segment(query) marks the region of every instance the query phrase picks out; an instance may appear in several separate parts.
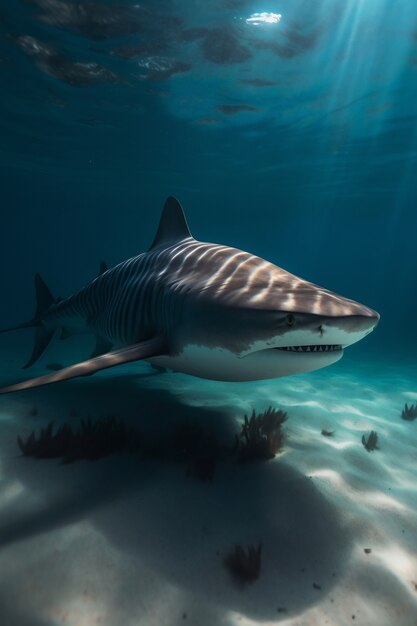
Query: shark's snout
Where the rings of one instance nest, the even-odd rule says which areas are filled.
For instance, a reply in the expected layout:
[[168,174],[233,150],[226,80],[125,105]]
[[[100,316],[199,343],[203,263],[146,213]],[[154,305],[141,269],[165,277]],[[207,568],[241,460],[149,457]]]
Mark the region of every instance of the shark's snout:
[[[338,295],[310,284],[303,285],[304,297],[302,301],[298,298],[299,309],[291,312],[291,323],[287,323],[283,338],[285,343],[289,341],[289,345],[302,345],[313,344],[330,346],[335,345],[345,347],[357,342],[370,333],[378,324],[380,316],[376,311],[360,303]],[[313,297],[313,286],[316,292]]]
[[380,318],[379,314],[375,311],[362,307],[366,310],[360,314],[336,317],[326,317],[322,319],[321,326],[340,330],[347,333],[366,333],[372,331],[378,323]]
[[380,316],[377,312],[363,305],[357,304],[356,309],[353,314],[345,316],[333,317],[328,317],[324,318],[321,325],[323,338],[327,340],[331,339],[345,347],[353,344],[367,336],[378,324]]
[[339,316],[321,316],[301,314],[293,314],[291,327],[272,341],[269,345],[278,348],[298,352],[331,352],[341,350],[359,341],[368,335],[377,325],[380,317],[378,313],[363,306],[364,311],[360,314]]

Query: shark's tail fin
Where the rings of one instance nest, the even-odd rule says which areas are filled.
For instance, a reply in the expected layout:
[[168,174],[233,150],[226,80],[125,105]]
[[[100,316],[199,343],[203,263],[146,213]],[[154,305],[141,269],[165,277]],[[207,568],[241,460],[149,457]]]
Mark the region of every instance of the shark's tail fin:
[[41,356],[53,337],[54,332],[44,327],[42,321],[49,308],[56,302],[46,284],[40,275],[36,273],[35,278],[36,310],[34,317],[28,322],[12,327],[1,329],[0,333],[3,333],[32,327],[36,327],[35,341],[31,357],[24,368],[29,367]]
[[26,328],[34,327],[35,326],[35,322],[29,321],[31,322],[24,323],[16,326],[0,329],[0,334],[11,332],[16,330],[20,330]]
[[28,361],[23,367],[27,368],[37,361],[46,349],[53,337],[56,330],[47,328],[43,325],[42,321],[50,307],[56,302],[45,282],[38,272],[35,276],[36,313],[30,324],[36,327],[35,341],[30,359]]
[[56,302],[45,282],[38,272],[35,276],[35,286],[36,306],[36,310],[35,315],[32,321],[35,324],[39,324],[51,306]]

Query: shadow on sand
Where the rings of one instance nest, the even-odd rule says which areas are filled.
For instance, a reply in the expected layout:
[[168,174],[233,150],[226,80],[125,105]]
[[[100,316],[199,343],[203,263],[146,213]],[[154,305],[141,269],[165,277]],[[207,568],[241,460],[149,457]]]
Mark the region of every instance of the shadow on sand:
[[[242,465],[229,461],[218,465],[213,483],[201,483],[187,476],[183,466],[167,460],[150,460],[129,454],[112,457],[94,463],[82,461],[68,467],[54,460],[42,461],[19,457],[15,436],[44,426],[54,413],[58,416],[64,407],[76,402],[85,408],[84,415],[103,416],[103,409],[125,419],[149,439],[155,441],[163,434],[166,441],[176,424],[185,419],[195,420],[214,430],[220,441],[230,444],[237,429],[231,410],[189,406],[174,390],[139,386],[140,380],[135,375],[75,381],[55,388],[34,390],[21,398],[26,407],[32,402],[39,406],[39,416],[22,418],[22,406],[15,405],[17,416],[9,425],[8,436],[0,443],[4,479],[10,483],[18,481],[24,486],[22,494],[1,511],[0,547],[87,519],[116,549],[150,568],[188,593],[226,611],[235,611],[257,620],[276,619],[300,612],[323,599],[342,575],[350,550],[351,538],[335,510],[308,479],[282,459],[258,464]],[[263,547],[261,575],[256,582],[243,588],[237,586],[222,563],[226,555],[235,544],[254,544],[260,541]],[[56,424],[69,420],[67,412]],[[286,608],[282,615],[278,615],[278,608]]]

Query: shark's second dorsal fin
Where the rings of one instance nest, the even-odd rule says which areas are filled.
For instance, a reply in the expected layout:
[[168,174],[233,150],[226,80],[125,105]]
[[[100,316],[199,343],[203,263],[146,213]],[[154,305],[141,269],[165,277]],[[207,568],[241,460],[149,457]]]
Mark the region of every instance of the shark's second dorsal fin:
[[97,276],[100,276],[108,270],[108,265],[105,261],[101,261],[99,271]]
[[184,239],[192,236],[188,227],[184,212],[178,200],[171,195],[166,201],[162,212],[157,232],[154,240],[150,248],[151,249],[158,247],[166,247]]

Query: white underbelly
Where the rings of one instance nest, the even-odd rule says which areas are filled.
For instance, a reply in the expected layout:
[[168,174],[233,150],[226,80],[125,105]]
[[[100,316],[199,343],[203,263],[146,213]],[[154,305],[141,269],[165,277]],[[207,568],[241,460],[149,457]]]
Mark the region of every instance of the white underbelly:
[[225,381],[246,381],[276,378],[311,371],[325,367],[334,363],[342,357],[343,351],[320,353],[296,353],[272,349],[257,352],[241,357],[230,351],[219,348],[210,348],[194,345],[187,345],[178,356],[161,356],[148,359],[149,362],[160,367],[166,368],[204,378]]

